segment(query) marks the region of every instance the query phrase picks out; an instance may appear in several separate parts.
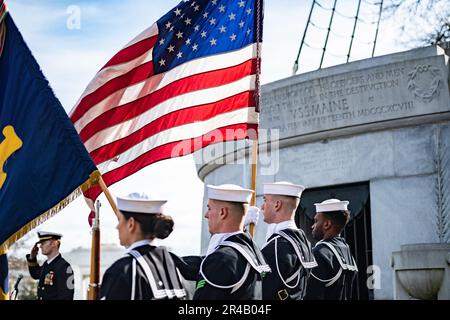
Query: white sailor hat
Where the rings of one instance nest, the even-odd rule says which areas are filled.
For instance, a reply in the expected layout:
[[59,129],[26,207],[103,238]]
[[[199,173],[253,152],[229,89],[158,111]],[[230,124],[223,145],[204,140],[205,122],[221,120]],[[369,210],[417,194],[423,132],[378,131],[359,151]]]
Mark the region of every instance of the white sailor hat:
[[302,193],[305,189],[305,187],[301,185],[296,185],[289,182],[283,181],[279,181],[281,182],[269,183],[264,183],[263,193],[266,194],[291,196],[300,198]]
[[58,233],[43,231],[39,231],[37,232],[39,240],[38,243],[44,242],[44,241],[52,239],[58,240],[61,239],[62,235]]
[[146,194],[142,193],[143,194],[136,193],[132,193],[126,196],[120,196],[122,197],[117,196],[117,203],[118,209],[122,211],[139,213],[146,214],[157,214],[162,213],[163,209],[163,205],[168,201],[166,200],[150,200]]
[[316,211],[317,213],[321,212],[340,211],[346,211],[349,203],[349,201],[341,201],[337,199],[329,199],[320,203],[316,203],[314,204],[316,207]]
[[214,200],[228,201],[233,202],[246,203],[250,203],[253,192],[253,190],[243,188],[237,185],[231,184],[222,184],[224,185],[217,186],[211,185],[207,185],[208,193],[208,198]]

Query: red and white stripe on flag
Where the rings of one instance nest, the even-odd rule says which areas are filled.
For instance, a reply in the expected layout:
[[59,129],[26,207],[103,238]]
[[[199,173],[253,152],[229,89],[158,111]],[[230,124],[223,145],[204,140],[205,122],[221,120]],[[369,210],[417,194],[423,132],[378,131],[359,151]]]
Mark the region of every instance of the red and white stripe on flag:
[[[228,1],[198,1],[193,5],[182,3],[163,17],[172,24],[162,25],[162,19],[140,34],[113,57],[98,73],[90,83],[72,111],[70,117],[86,148],[102,174],[105,182],[108,186],[155,162],[191,153],[212,143],[247,138],[249,129],[257,129],[258,121],[255,98],[257,55],[257,42],[254,34],[255,20],[253,14],[254,4],[245,5],[245,0],[228,7],[219,2],[232,3]],[[203,45],[204,50],[214,47],[221,38],[215,37],[210,27],[217,27],[216,33],[224,36],[224,41],[234,42],[238,36],[234,30],[242,29],[242,36],[253,36],[255,40],[229,51],[203,55],[166,69],[160,70],[173,52],[173,62],[189,49],[194,52]],[[177,27],[177,21],[192,28],[191,38],[183,37],[182,31],[173,30],[173,26]],[[85,196],[94,201],[101,192],[97,186],[85,192]],[[200,18],[209,26],[210,39],[203,33]],[[219,17],[230,12],[219,26],[219,18],[210,18],[216,9]],[[154,62],[156,49],[167,55]],[[199,35],[197,39],[204,39],[204,43],[196,42],[194,33]],[[178,10],[184,10],[185,17],[180,19]],[[203,9],[207,14],[193,16]],[[243,29],[244,19],[250,19],[247,24]],[[240,17],[238,9],[243,9]],[[228,27],[230,35],[225,34]],[[190,30],[181,30],[186,34]]]
[[6,35],[6,23],[4,22],[5,16],[6,18],[7,10],[6,3],[2,0],[0,0],[0,57],[1,57],[3,50],[5,37]]

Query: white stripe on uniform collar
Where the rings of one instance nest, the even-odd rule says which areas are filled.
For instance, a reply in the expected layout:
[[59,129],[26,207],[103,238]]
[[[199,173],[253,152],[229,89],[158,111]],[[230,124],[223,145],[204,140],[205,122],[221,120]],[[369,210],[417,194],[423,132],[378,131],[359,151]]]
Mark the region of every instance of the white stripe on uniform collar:
[[238,232],[225,233],[221,233],[213,234],[210,239],[206,254],[206,256],[207,256],[215,251],[221,243],[231,236],[236,234],[243,233],[242,231],[236,231]]
[[142,240],[140,240],[135,242],[126,249],[126,253],[128,253],[132,250],[138,247],[146,245],[150,245],[152,242],[152,240],[146,239]]
[[296,225],[294,220],[293,219],[285,221],[275,224],[269,224],[266,235],[266,243],[270,237],[274,234],[277,233],[282,230],[287,229],[292,229],[297,230],[298,228]]

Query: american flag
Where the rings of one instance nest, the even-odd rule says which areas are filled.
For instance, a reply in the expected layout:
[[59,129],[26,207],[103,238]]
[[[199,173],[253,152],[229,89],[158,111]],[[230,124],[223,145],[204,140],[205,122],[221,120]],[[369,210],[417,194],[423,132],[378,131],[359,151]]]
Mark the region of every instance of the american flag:
[[4,21],[4,17],[5,18],[7,13],[7,9],[6,5],[3,0],[0,0],[0,57],[1,57],[3,50],[4,42],[6,34],[6,25]]
[[[124,47],[101,69],[91,82],[70,114],[71,119],[89,153],[101,172],[106,184],[110,185],[157,161],[191,153],[212,143],[246,138],[250,129],[256,129],[258,124],[257,99],[255,92],[258,88],[257,77],[259,66],[259,47],[262,37],[262,0],[193,0],[183,1]],[[101,193],[100,188],[94,187],[84,195],[93,200]],[[180,152],[174,152],[180,145],[187,146]],[[235,133],[226,135],[231,130]]]

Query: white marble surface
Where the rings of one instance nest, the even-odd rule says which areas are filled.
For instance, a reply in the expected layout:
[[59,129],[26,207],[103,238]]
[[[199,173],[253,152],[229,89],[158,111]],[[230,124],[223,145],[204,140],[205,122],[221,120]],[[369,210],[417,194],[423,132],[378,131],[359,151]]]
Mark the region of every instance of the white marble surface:
[[393,283],[391,265],[391,252],[400,250],[400,245],[404,244],[437,242],[436,223],[435,195],[434,193],[435,175],[373,180],[370,184],[372,229],[373,263],[381,268],[381,290],[375,290],[375,299],[393,299]]

